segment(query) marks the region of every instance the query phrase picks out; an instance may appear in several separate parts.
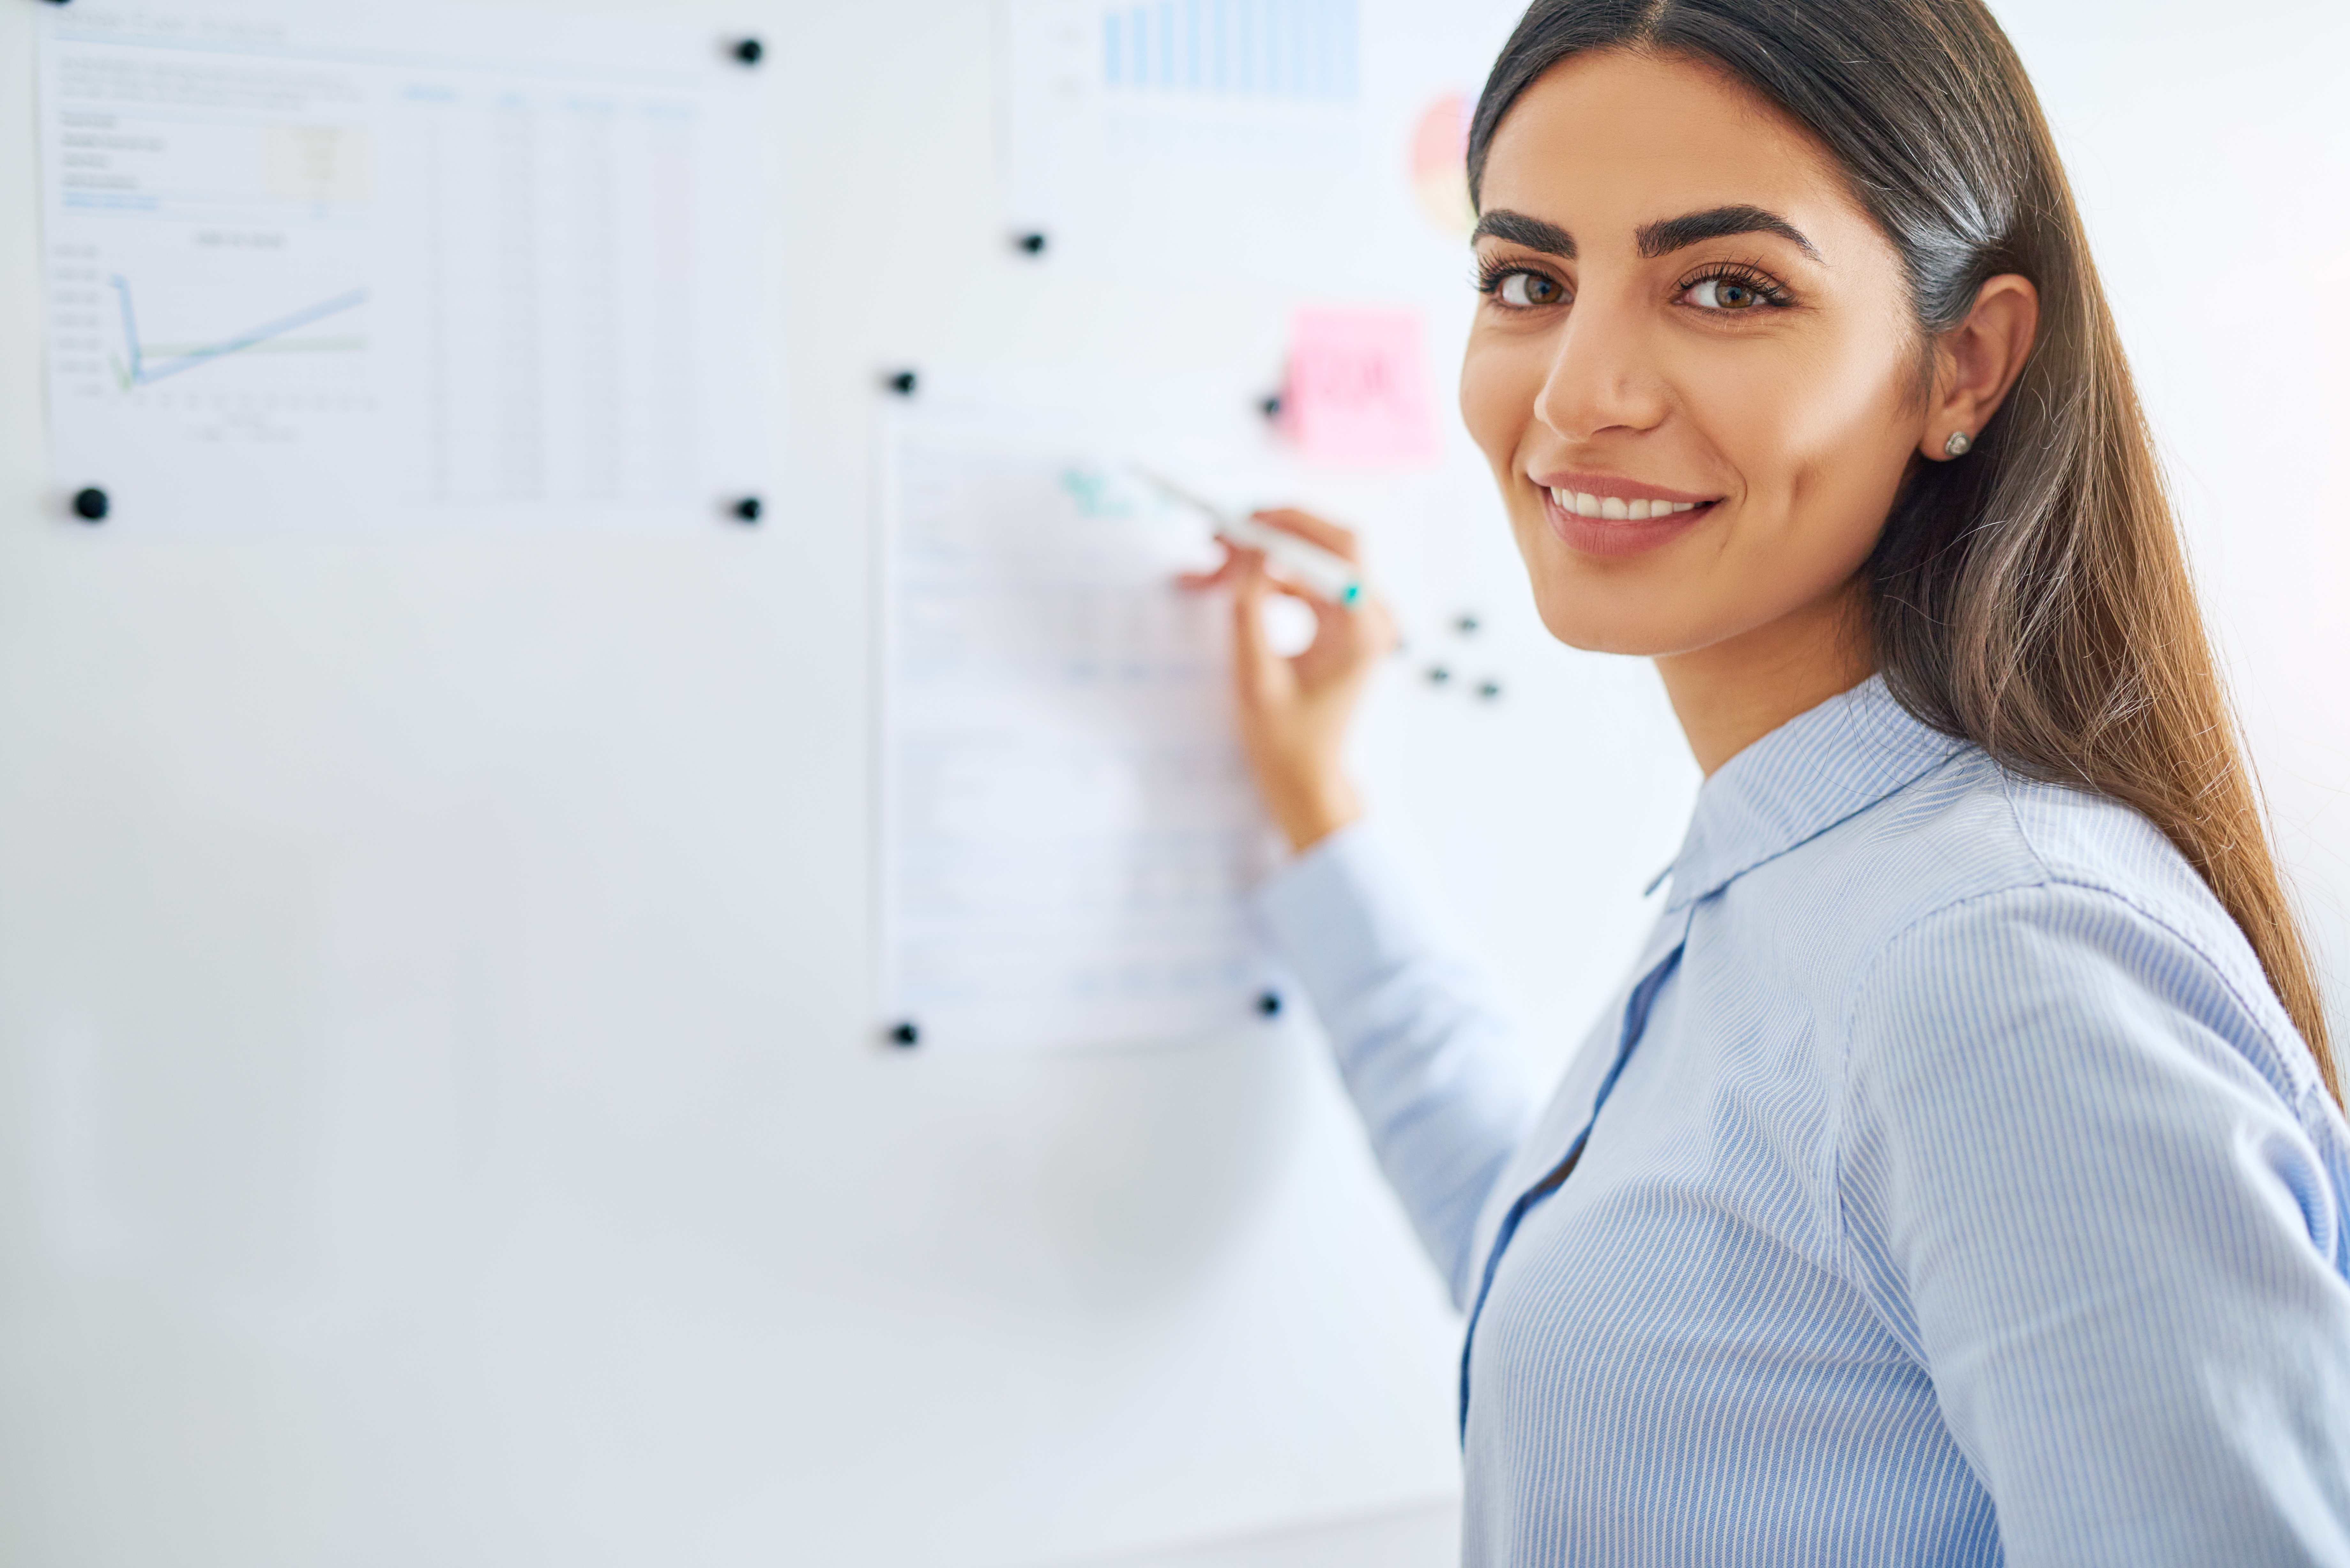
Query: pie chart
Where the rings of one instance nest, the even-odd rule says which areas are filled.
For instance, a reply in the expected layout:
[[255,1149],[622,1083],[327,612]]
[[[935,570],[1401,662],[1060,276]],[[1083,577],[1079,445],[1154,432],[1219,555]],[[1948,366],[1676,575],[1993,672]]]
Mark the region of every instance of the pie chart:
[[1410,156],[1410,178],[1417,199],[1428,218],[1449,234],[1465,236],[1474,228],[1475,215],[1469,193],[1466,166],[1468,133],[1472,107],[1466,94],[1453,93],[1438,99],[1422,112],[1414,132]]

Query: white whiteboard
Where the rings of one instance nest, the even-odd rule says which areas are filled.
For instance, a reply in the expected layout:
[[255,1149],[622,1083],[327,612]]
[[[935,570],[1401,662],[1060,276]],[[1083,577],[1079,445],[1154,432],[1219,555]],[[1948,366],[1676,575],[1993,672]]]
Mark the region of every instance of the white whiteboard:
[[[1426,313],[1440,407],[1466,314],[1465,263],[1436,235],[1420,280],[1355,281],[1336,253],[1298,282],[1195,282],[1038,265],[1009,245],[993,7],[970,0],[861,5],[619,0],[544,13],[686,19],[767,40],[763,130],[775,165],[774,331],[741,343],[778,378],[770,443],[788,483],[761,524],[639,532],[282,535],[83,527],[47,458],[41,255],[29,224],[1,224],[0,656],[0,1558],[13,1564],[837,1563],[1013,1568],[1374,1511],[1452,1488],[1455,1327],[1310,1039],[1242,1035],[1177,1051],[1014,1059],[893,1054],[873,1043],[873,389],[882,371],[949,362],[1276,381],[1288,312],[1301,303],[1412,304]],[[2288,0],[2242,9],[2224,48],[2158,6],[2122,36],[2100,5],[2007,5],[2067,142],[2237,663],[2303,884],[2322,909],[2349,894],[2335,620],[2344,524],[2329,472],[2349,327],[2280,297],[2255,252],[2201,258],[2221,283],[2183,289],[2175,224],[2184,179],[2226,233],[2262,223],[2341,130],[2320,66],[2342,52],[2338,7]],[[1443,926],[1481,960],[1551,1061],[1626,955],[1645,878],[1671,855],[1692,780],[1651,675],[1544,641],[1477,458],[1448,421],[1441,461],[1401,474],[1322,473],[1299,499],[1365,525],[1413,640],[1372,699],[1360,753],[1374,806]],[[0,211],[37,211],[31,113],[0,123]],[[0,6],[0,84],[28,104],[38,16]],[[1498,704],[1419,678],[1435,662],[1502,680]],[[1412,108],[1370,139],[1405,161]],[[314,0],[304,14],[363,18],[378,8]]]

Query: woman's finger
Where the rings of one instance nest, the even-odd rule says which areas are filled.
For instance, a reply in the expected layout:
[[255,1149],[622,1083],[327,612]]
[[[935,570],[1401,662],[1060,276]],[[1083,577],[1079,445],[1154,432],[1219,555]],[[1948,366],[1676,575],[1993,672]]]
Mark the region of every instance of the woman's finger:
[[1263,626],[1263,602],[1271,585],[1263,570],[1262,556],[1250,551],[1252,558],[1236,563],[1232,581],[1234,674],[1245,701],[1266,694],[1269,683],[1278,678],[1282,659],[1272,649]]
[[1360,594],[1355,601],[1341,601],[1326,597],[1308,587],[1274,576],[1268,570],[1266,582],[1269,590],[1301,601],[1318,611],[1327,611],[1341,614],[1347,613],[1350,603],[1358,604],[1362,601]]
[[1347,616],[1363,602],[1360,594],[1352,601],[1342,601],[1329,598],[1309,587],[1291,582],[1267,572],[1266,586],[1269,591],[1299,601],[1312,609],[1317,618]]
[[1278,508],[1256,512],[1253,515],[1256,521],[1294,535],[1353,562],[1360,561],[1359,541],[1353,532],[1309,513],[1295,509]]
[[1382,601],[1367,592],[1348,602],[1335,601],[1301,586],[1267,575],[1266,585],[1269,590],[1295,599],[1307,606],[1315,614],[1318,627],[1335,628],[1348,628],[1367,631],[1373,641],[1391,641],[1393,638],[1392,622]]

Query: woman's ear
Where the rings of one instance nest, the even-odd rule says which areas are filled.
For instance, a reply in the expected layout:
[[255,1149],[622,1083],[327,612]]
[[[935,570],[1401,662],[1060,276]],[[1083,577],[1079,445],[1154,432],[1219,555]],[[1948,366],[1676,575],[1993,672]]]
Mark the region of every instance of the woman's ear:
[[1943,461],[1964,455],[2019,378],[2035,339],[2039,310],[2036,286],[2021,275],[2002,274],[1984,281],[1965,320],[1939,338],[1935,345],[1935,378],[1918,451],[1929,460]]

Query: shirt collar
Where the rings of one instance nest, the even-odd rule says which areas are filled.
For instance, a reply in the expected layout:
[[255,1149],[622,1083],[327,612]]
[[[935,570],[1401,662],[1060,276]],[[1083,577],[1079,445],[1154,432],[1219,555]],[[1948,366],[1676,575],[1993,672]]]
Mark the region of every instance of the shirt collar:
[[1716,891],[1746,871],[1789,851],[1887,796],[1947,759],[1966,743],[1927,727],[1901,707],[1877,675],[1798,716],[1739,752],[1704,783],[1683,845],[1667,873],[1672,883],[1669,909],[1678,909]]

